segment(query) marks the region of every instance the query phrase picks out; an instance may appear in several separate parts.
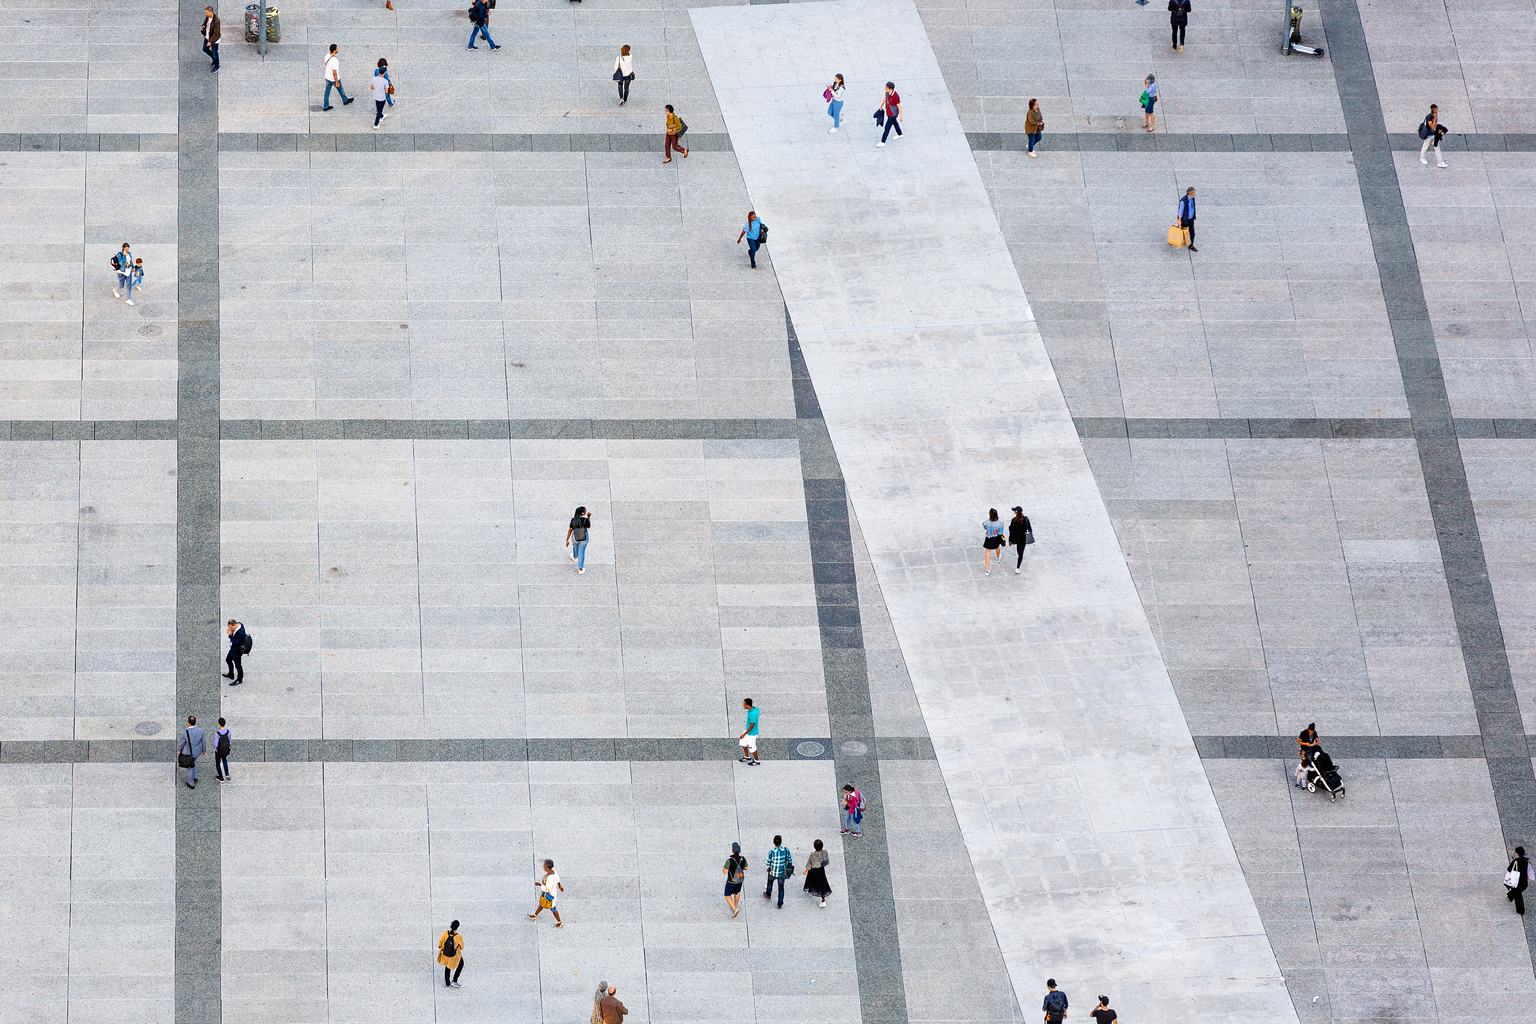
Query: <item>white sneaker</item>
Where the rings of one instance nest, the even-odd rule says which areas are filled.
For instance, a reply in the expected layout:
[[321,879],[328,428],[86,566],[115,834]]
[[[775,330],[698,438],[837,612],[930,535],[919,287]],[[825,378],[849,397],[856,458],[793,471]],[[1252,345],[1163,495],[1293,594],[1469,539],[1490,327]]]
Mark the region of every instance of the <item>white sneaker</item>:
[[985,570],[985,574],[986,576],[990,576],[991,574],[991,570]]
[[379,124],[375,124],[373,127],[374,130],[378,130],[381,126]]
[[117,289],[113,289],[112,292],[114,298],[119,298],[121,297],[120,293]]
[[451,983],[451,987],[457,988],[461,987],[460,983],[455,981]]
[[585,571],[584,567],[579,567],[578,570],[578,574],[584,574]]
[[877,143],[877,148],[884,148],[886,145],[886,143],[882,141]]
[[820,905],[823,909],[824,908],[826,907],[826,902],[824,898],[820,901]]
[[829,129],[829,133],[837,133],[839,129],[837,127],[833,127]]
[[1426,157],[1421,156],[1420,163],[1426,165],[1429,163],[1428,162]]
[[1436,165],[1440,168],[1447,168],[1448,166],[1444,161],[1440,162]]
[[1016,567],[1015,572],[1017,574],[1021,574],[1021,568]]
[[130,298],[128,301],[127,299],[127,304],[134,307],[135,303]]

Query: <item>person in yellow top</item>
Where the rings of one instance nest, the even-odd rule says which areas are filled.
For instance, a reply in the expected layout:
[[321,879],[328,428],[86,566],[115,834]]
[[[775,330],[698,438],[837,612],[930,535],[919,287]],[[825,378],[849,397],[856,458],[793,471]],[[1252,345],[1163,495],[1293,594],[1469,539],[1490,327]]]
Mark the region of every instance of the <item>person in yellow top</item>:
[[445,987],[460,988],[458,978],[463,969],[463,956],[464,942],[462,936],[458,934],[460,922],[455,919],[439,940],[438,949],[438,963],[444,966]]
[[672,105],[668,103],[665,107],[666,115],[666,139],[664,147],[664,163],[672,161],[672,152],[676,151],[681,152],[684,158],[688,157],[689,151],[680,144],[680,139],[687,129],[686,125],[676,113]]

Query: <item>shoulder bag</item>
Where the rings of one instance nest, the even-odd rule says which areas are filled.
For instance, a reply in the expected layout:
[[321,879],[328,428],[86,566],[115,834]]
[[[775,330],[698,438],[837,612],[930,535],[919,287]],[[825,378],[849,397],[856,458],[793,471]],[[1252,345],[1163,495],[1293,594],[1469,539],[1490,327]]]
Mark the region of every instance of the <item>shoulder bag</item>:
[[177,763],[180,768],[188,768],[192,767],[195,761],[190,749],[190,740],[185,730],[181,735],[178,751]]

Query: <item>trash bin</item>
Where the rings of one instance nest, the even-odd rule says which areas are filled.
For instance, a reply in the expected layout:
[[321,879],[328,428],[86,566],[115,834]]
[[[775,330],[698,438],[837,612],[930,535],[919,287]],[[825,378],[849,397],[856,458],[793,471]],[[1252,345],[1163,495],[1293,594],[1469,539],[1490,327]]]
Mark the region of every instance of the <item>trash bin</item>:
[[258,27],[260,19],[260,4],[248,4],[245,8],[245,41],[249,43],[259,43]]
[[281,41],[279,9],[270,5],[267,10],[267,20],[266,24],[267,38],[268,43],[277,43]]

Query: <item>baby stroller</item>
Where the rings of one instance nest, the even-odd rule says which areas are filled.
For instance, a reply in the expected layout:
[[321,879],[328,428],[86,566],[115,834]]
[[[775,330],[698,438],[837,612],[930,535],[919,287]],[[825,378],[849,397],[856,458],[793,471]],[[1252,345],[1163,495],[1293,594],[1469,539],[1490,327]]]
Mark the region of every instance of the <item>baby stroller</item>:
[[1307,760],[1303,762],[1305,785],[1309,792],[1315,792],[1320,789],[1328,793],[1332,801],[1345,795],[1346,790],[1336,767],[1327,753],[1319,749]]

